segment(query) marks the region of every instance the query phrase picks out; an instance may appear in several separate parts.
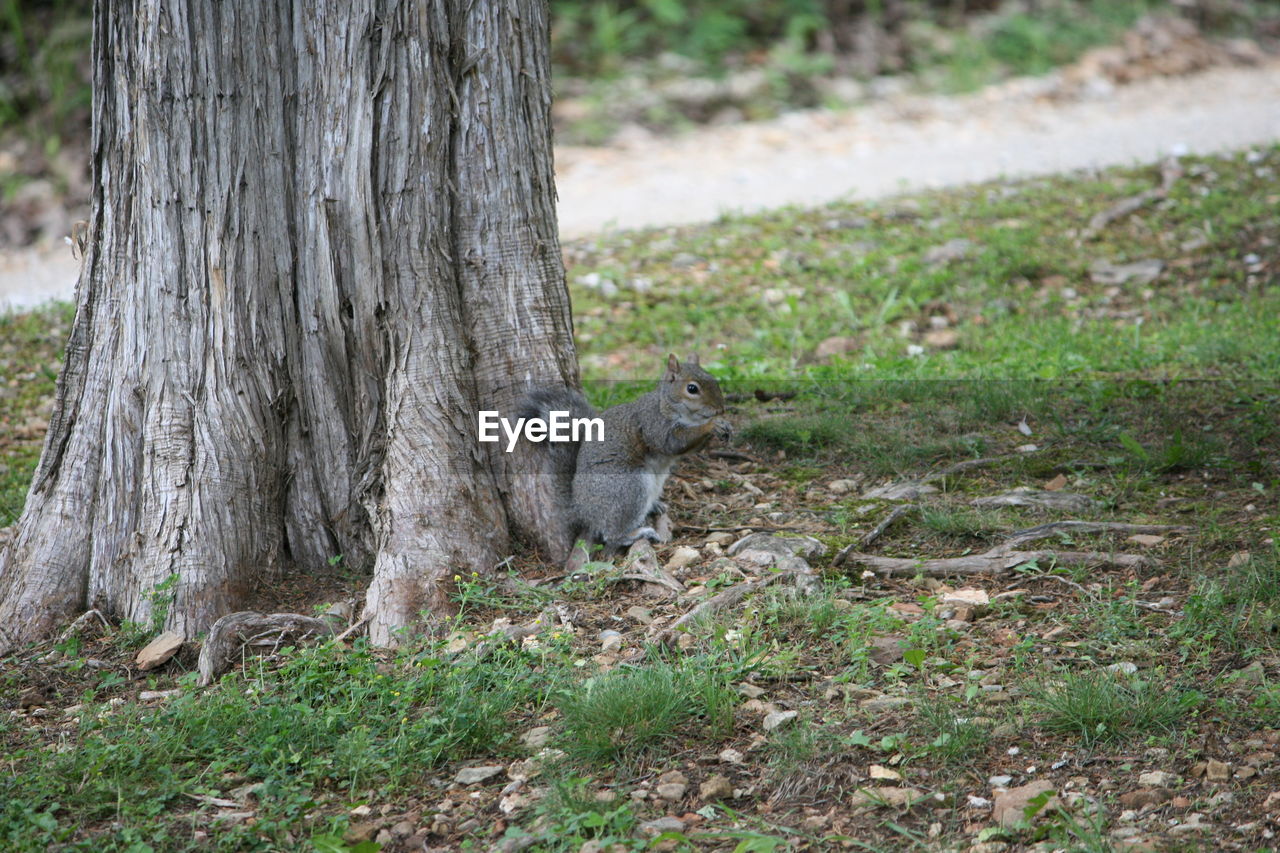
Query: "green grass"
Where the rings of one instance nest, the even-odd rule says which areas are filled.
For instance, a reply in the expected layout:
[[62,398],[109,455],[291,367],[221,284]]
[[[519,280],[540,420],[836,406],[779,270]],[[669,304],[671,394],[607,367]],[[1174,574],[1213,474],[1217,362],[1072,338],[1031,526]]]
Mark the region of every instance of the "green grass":
[[[705,227],[613,236],[569,256],[654,280],[646,293],[574,294],[592,399],[604,406],[649,389],[667,350],[715,355],[740,433],[735,459],[691,458],[667,486],[680,543],[700,547],[713,532],[776,528],[815,535],[830,547],[809,596],[782,582],[686,627],[675,650],[650,648],[647,638],[697,604],[699,592],[671,600],[647,598],[614,570],[562,581],[518,552],[510,567],[525,583],[478,575],[457,584],[458,633],[486,635],[500,618],[522,623],[554,602],[564,625],[521,648],[449,656],[428,640],[392,652],[322,647],[255,661],[200,692],[178,662],[155,674],[137,674],[130,661],[148,626],[125,626],[6,659],[0,667],[0,849],[344,849],[358,804],[452,827],[433,845],[498,842],[481,834],[501,814],[510,836],[532,835],[532,850],[577,850],[588,841],[644,850],[643,821],[703,809],[705,824],[686,827],[687,845],[807,839],[824,850],[846,832],[873,849],[897,849],[940,824],[937,846],[964,846],[975,836],[942,811],[850,813],[844,806],[872,763],[898,768],[913,788],[990,797],[987,776],[1034,764],[1057,782],[1077,773],[1093,783],[1115,760],[1186,775],[1201,746],[1148,756],[1155,748],[1271,737],[1280,715],[1275,686],[1237,673],[1273,655],[1280,577],[1275,548],[1279,389],[1269,311],[1274,305],[1274,188],[1255,170],[1280,167],[1280,152],[1268,148],[1260,158],[1191,159],[1174,203],[1149,208],[1083,245],[1070,233],[1095,212],[1152,183],[1153,171],[1137,169],[722,221]],[[981,553],[1010,532],[1061,518],[1189,525],[1149,548],[1118,534],[1062,534],[1035,547],[1144,554],[1136,567],[1057,565],[1052,555],[1000,577],[881,578],[828,562],[838,547],[858,543],[895,505],[860,495],[887,479],[918,479],[981,456],[993,461],[943,476],[865,551],[908,559]],[[0,320],[0,459],[8,519],[19,511],[40,437],[18,435],[48,405],[69,307]],[[1018,846],[1046,837],[1086,848],[1110,840],[1117,793],[1092,788],[1101,812],[1044,818],[1039,829],[1006,834]],[[970,500],[1020,486],[1041,487],[1060,476],[1092,505],[1077,511],[972,508]],[[1112,298],[1087,273],[1095,257],[1169,261],[1149,298],[1135,286]],[[723,561],[710,545],[681,578],[711,594],[771,570]],[[943,624],[937,604],[946,585],[984,587],[994,601],[968,625]],[[465,789],[453,782],[460,765],[518,760],[534,775],[509,794],[505,777]],[[958,347],[905,355],[937,315],[960,333]],[[863,346],[852,357],[820,364],[812,350],[831,333],[857,335]],[[972,254],[940,268],[922,260],[929,248],[959,235],[974,241]],[[677,768],[690,777],[687,799],[672,804],[653,797],[654,779]],[[712,804],[694,798],[711,773],[726,773],[742,796]],[[209,795],[246,803],[254,823],[217,823]],[[1271,788],[1262,780],[1235,787],[1242,809],[1258,807]],[[763,733],[768,705],[802,711],[789,726]],[[1106,762],[1046,770],[1083,745]],[[136,701],[137,690],[179,686],[183,693],[160,704]],[[1209,219],[1211,244],[1184,256],[1180,245]],[[536,725],[552,729],[546,753],[516,737]],[[45,716],[20,707],[31,685],[46,689]],[[872,640],[885,637],[903,659],[873,662]],[[601,653],[604,628],[624,634],[621,653]],[[1099,669],[1114,660],[1138,663],[1138,679]],[[758,403],[755,390],[796,392],[793,398]],[[904,707],[862,705],[879,696],[909,699]],[[1260,273],[1241,261],[1250,250],[1267,259]],[[603,352],[624,360],[615,372],[593,359]],[[1135,351],[1132,318],[1111,310],[1143,312]],[[692,255],[720,269],[701,277]],[[804,825],[831,810],[833,824]],[[64,724],[64,708],[86,705]],[[644,377],[631,385],[605,375]]]
[[677,664],[656,661],[633,669],[616,670],[590,679],[562,696],[558,704],[564,720],[561,748],[574,759],[595,763],[633,757],[673,739],[693,720],[699,720],[711,731],[722,731],[731,720],[733,702],[720,667],[707,666],[707,660],[690,659]]
[[1040,690],[1031,704],[1041,714],[1040,727],[1049,732],[1076,736],[1086,745],[1129,741],[1139,737],[1171,734],[1177,726],[1204,698],[1199,692],[1163,684],[1158,680],[1132,677],[1103,670],[1064,673],[1060,679]]
[[928,756],[947,765],[961,765],[969,763],[984,753],[991,740],[992,721],[977,716],[974,710],[949,699],[934,698],[930,701],[922,701],[913,729],[913,733]]
[[[1185,160],[1186,175],[1175,184],[1168,200],[1114,223],[1093,241],[1077,236],[1093,215],[1158,183],[1158,170],[1148,167],[981,186],[900,199],[724,219],[716,225],[632,233],[625,242],[572,246],[569,282],[595,271],[624,283],[642,275],[651,285],[641,293],[622,286],[613,297],[574,285],[577,331],[586,377],[596,380],[653,375],[665,351],[698,349],[721,378],[756,386],[806,378],[818,384],[939,379],[1001,380],[973,404],[1008,411],[1020,403],[996,393],[1011,380],[1262,378],[1280,373],[1280,358],[1269,319],[1280,311],[1280,291],[1264,285],[1274,273],[1250,271],[1246,255],[1267,256],[1266,235],[1280,227],[1273,173],[1280,165],[1280,149],[1271,146],[1254,156]],[[1090,271],[1099,261],[1125,262],[1147,258],[1161,259],[1166,267],[1152,284],[1113,286],[1096,283]],[[803,422],[777,441],[822,444],[836,441],[827,423]],[[814,354],[823,339],[853,336],[860,345],[854,353],[821,364]],[[972,241],[970,254],[948,263],[926,262],[928,250],[960,237]],[[937,316],[957,335],[954,348],[938,348],[924,336]]]
[[71,838],[77,829],[100,824],[99,840],[124,846],[131,838],[161,847],[178,844],[182,825],[200,821],[189,812],[195,796],[244,797],[235,790],[253,790],[261,818],[251,830],[233,831],[220,841],[247,843],[260,836],[283,840],[288,828],[315,806],[315,797],[328,790],[353,800],[406,790],[443,761],[503,751],[512,736],[506,716],[537,693],[529,662],[517,654],[500,653],[480,661],[447,661],[424,654],[403,657],[393,668],[365,649],[337,650],[328,646],[291,652],[280,667],[250,666],[244,675],[229,676],[212,692],[195,691],[188,676],[183,694],[156,708],[134,703],[111,709],[90,699],[73,732],[74,749],[48,754],[34,743],[9,753],[10,765],[39,764],[40,773],[0,776],[0,799],[7,804],[0,816],[0,838],[7,849],[44,849],[45,844]]
[[1280,552],[1273,548],[1251,554],[1240,564],[1228,567],[1196,567],[1195,587],[1186,604],[1182,618],[1174,627],[1172,633],[1186,643],[1189,650],[1210,646],[1251,657],[1275,648],[1277,633],[1280,629]]

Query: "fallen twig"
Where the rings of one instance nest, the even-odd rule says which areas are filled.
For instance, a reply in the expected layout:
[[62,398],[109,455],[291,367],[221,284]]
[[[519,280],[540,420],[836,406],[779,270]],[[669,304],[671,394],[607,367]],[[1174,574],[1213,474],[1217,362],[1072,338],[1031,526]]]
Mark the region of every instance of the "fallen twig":
[[[856,544],[860,547],[867,547],[875,541],[897,520],[909,512],[917,509],[917,504],[904,504],[896,507],[874,528],[862,537]],[[834,557],[832,565],[837,567],[843,564],[845,555],[853,551],[855,544],[851,544],[840,550]]]
[[1114,565],[1127,568],[1138,568],[1150,565],[1150,559],[1141,555],[1118,553],[1043,550],[1025,551],[1014,550],[1005,543],[984,553],[958,557],[925,559],[884,557],[851,551],[846,556],[846,562],[865,566],[876,573],[891,577],[912,577],[920,574],[929,577],[942,577],[987,574],[999,574],[1033,561],[1051,561],[1060,565]]
[[1188,533],[1194,531],[1192,527],[1177,525],[1137,524],[1114,522],[1097,522],[1073,520],[1064,520],[1047,523],[1015,532],[1004,542],[1004,547],[1014,547],[1050,537],[1059,533],[1071,532],[1084,534],[1106,532],[1138,534]]
[[1166,198],[1175,183],[1184,172],[1174,159],[1168,159],[1161,165],[1161,182],[1159,186],[1122,200],[1109,208],[1094,215],[1081,233],[1081,240],[1090,240],[1097,236],[1101,231],[1114,222],[1130,215],[1150,203]]
[[110,624],[99,610],[95,609],[90,609],[76,618],[73,622],[64,629],[57,639],[56,644],[64,643],[67,639],[85,629],[92,620],[96,617],[101,623],[104,628],[110,628]]
[[781,572],[751,581],[746,581],[735,585],[709,598],[695,606],[670,625],[653,636],[654,643],[667,644],[673,641],[677,632],[685,626],[704,616],[736,604],[749,594],[785,579],[811,574],[811,572],[793,570]]
[[669,573],[661,568],[651,544],[646,539],[640,539],[631,545],[625,564],[626,568],[620,576],[621,579],[638,581],[658,586],[670,591],[677,595],[685,591],[685,587]]

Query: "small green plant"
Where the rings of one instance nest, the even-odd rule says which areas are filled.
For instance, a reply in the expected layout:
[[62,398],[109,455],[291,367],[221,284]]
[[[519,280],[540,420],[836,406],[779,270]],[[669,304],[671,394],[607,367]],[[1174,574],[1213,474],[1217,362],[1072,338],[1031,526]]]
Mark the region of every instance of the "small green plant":
[[687,661],[679,666],[659,660],[636,668],[615,670],[590,679],[562,696],[559,703],[564,722],[561,746],[571,757],[584,762],[602,762],[634,755],[677,736],[682,725],[693,719],[705,719],[713,732],[723,730],[732,717],[733,695],[719,670],[705,659]]
[[1250,556],[1239,565],[1196,577],[1194,590],[1183,609],[1183,616],[1170,630],[1171,635],[1181,639],[1189,648],[1211,646],[1227,651],[1252,655],[1260,650],[1274,648],[1276,632],[1280,627],[1280,552],[1273,548]]
[[1178,722],[1204,699],[1198,691],[1160,685],[1156,680],[1134,678],[1104,670],[1091,670],[1083,673],[1068,672],[1059,680],[1036,692],[1031,704],[1042,716],[1040,726],[1048,731],[1076,735],[1087,745],[1124,741],[1138,736],[1162,734],[1172,731]]
[[[570,776],[557,779],[549,786],[548,795],[537,804],[535,811],[539,818],[537,825],[545,826],[545,830],[538,835],[535,849],[547,851],[578,851],[586,842],[593,842],[605,851],[618,844],[624,849],[643,849],[644,843],[633,837],[638,820],[631,809],[631,802],[625,798],[603,799],[593,792],[591,780],[582,777]],[[522,830],[514,829],[509,835],[529,835]]]
[[985,750],[990,740],[992,726],[989,720],[975,719],[975,714],[947,697],[939,696],[917,703],[918,712],[914,722],[913,735],[925,744],[924,748],[929,756],[949,765],[969,763]]

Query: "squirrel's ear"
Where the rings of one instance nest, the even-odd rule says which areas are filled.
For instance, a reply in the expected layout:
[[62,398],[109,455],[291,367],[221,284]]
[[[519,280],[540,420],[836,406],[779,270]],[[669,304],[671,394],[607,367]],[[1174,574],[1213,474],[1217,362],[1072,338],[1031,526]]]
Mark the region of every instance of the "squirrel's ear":
[[696,367],[700,366],[699,358],[697,353],[692,353],[687,360],[687,363],[691,365]]
[[673,354],[669,354],[667,359],[666,372],[664,378],[667,381],[674,381],[679,374],[680,366],[677,357]]

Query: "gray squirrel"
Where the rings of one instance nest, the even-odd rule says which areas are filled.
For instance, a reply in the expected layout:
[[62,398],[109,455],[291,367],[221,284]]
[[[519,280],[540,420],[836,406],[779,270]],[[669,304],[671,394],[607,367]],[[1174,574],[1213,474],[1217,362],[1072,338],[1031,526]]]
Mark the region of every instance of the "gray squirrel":
[[663,485],[678,456],[703,448],[713,436],[727,439],[732,427],[720,417],[725,411],[724,397],[715,378],[700,367],[696,354],[684,362],[669,354],[664,372],[656,388],[635,400],[597,413],[580,392],[561,387],[540,388],[525,396],[520,416],[547,419],[550,411],[569,411],[572,418],[600,417],[604,424],[602,441],[547,443],[562,505],[569,512],[569,528],[575,540],[585,540],[588,546],[603,543],[605,556],[611,556],[642,538],[657,543],[669,540],[669,532],[658,532],[665,525],[666,506],[661,499]]

